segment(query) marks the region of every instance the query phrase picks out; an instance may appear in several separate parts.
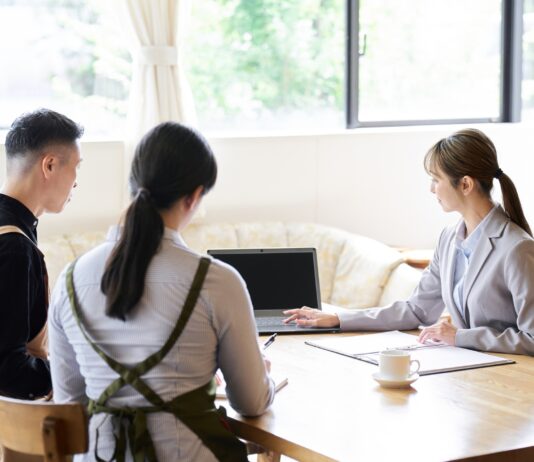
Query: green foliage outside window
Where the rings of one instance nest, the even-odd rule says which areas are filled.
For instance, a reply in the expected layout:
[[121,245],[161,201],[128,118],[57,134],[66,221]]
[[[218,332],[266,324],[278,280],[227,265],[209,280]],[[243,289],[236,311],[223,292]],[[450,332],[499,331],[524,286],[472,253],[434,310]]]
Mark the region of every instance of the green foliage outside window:
[[204,0],[193,4],[193,18],[186,43],[188,74],[200,118],[222,118],[226,116],[238,115],[254,117],[266,113],[285,113],[329,109],[342,112],[344,103],[344,75],[345,45],[344,0]]

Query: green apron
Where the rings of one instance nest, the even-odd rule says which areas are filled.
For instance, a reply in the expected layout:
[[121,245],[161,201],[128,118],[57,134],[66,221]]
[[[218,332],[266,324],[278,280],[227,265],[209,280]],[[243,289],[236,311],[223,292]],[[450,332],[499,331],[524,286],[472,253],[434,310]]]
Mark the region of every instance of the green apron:
[[[97,354],[120,376],[107,387],[98,399],[89,401],[88,410],[90,416],[99,413],[106,413],[116,417],[118,425],[118,435],[115,434],[116,445],[111,460],[124,462],[128,442],[134,462],[157,462],[154,445],[147,427],[146,413],[166,412],[171,413],[192,431],[215,456],[219,461],[248,461],[245,446],[227,427],[226,414],[224,407],[216,408],[214,403],[216,387],[213,379],[203,386],[165,402],[149,387],[141,377],[159,363],[176,343],[189,319],[195,306],[210,263],[209,258],[201,258],[198,268],[181,313],[171,334],[161,349],[133,367],[127,368],[108,356],[91,340],[82,324],[81,314],[73,282],[73,272],[76,261],[71,264],[67,270],[66,281],[68,294],[74,316],[85,338]],[[134,388],[150,402],[153,406],[139,407],[113,407],[106,404],[107,400],[127,384]],[[95,455],[97,461],[106,462],[97,455],[98,441],[98,429]]]

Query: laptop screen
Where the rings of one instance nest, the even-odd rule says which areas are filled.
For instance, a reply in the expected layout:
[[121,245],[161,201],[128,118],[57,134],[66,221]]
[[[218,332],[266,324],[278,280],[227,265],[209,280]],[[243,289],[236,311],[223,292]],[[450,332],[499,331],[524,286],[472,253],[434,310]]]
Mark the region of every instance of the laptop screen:
[[320,308],[320,296],[315,249],[306,248],[304,249],[249,249],[227,250],[208,250],[210,255],[234,267],[241,275],[245,281],[255,310],[264,310],[298,308],[305,306]]

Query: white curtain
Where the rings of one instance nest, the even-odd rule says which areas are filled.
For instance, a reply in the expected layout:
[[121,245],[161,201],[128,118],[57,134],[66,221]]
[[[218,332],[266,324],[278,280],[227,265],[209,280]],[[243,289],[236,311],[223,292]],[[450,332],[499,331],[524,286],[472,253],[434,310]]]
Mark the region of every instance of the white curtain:
[[128,25],[130,35],[129,42],[134,61],[132,83],[130,92],[129,129],[127,144],[134,143],[147,131],[158,123],[171,120],[191,125],[196,124],[196,115],[191,91],[184,72],[182,54],[182,45],[186,25],[190,17],[191,0],[122,0],[119,12],[122,24]]
[[[196,125],[196,114],[192,94],[184,72],[182,46],[187,24],[191,13],[191,0],[123,0],[114,4],[119,6],[120,22],[128,26],[130,47],[134,60],[128,119],[128,131],[125,142],[126,164],[130,163],[136,143],[149,129],[162,122],[169,121],[181,122],[191,126]],[[202,202],[195,213],[194,221],[201,221],[206,212]],[[126,176],[123,201],[126,206],[131,198],[126,192],[127,179]]]

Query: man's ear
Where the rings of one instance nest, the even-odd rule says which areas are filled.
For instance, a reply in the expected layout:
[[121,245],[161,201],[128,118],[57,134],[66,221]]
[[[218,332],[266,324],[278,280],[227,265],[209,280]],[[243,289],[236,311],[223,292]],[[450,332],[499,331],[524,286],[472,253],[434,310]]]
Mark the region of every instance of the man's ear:
[[476,184],[476,180],[469,176],[465,176],[461,178],[460,183],[460,188],[463,195],[466,196],[472,192],[475,188]]
[[50,177],[56,169],[59,163],[59,159],[55,155],[49,154],[45,154],[42,158],[40,163],[41,167],[41,171],[46,179],[50,178]]

